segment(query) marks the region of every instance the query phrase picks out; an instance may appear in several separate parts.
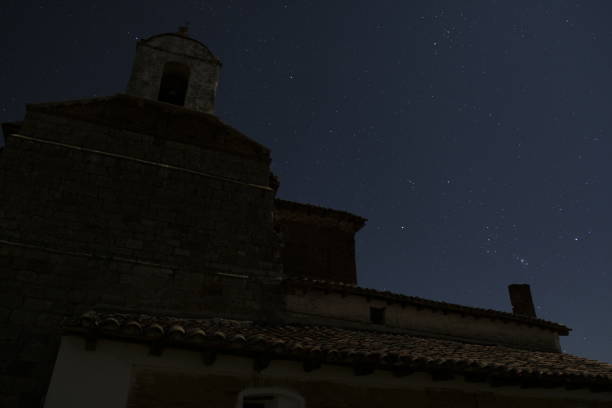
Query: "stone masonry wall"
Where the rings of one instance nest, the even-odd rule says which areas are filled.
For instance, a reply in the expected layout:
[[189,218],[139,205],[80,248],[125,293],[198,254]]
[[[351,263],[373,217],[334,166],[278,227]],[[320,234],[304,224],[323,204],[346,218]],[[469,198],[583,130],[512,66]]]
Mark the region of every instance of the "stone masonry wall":
[[[257,312],[270,317],[278,307],[278,287],[275,283],[281,273],[277,237],[272,228],[273,189],[252,182],[267,180],[267,163],[223,159],[223,153],[195,152],[193,147],[176,143],[172,147],[173,157],[163,155],[158,141],[145,135],[129,134],[55,118],[40,118],[27,119],[23,129],[31,131],[24,136],[6,134],[6,148],[0,152],[0,358],[0,407],[39,407],[51,374],[59,339],[60,323],[64,317],[95,304],[139,310],[247,317]],[[145,161],[132,158],[141,153],[153,160],[156,151],[158,160]],[[212,157],[208,164],[198,162],[195,157]],[[103,142],[108,136],[115,139],[105,148]],[[109,148],[118,151],[109,155]]]
[[285,273],[289,276],[297,276],[341,282],[356,283],[356,274],[354,234],[340,229],[286,220],[277,223],[283,239],[282,257]]
[[[270,173],[268,163],[245,157],[224,152],[209,150],[189,145],[173,140],[173,134],[165,138],[152,136],[138,132],[126,130],[120,126],[110,127],[99,124],[29,110],[19,133],[42,139],[66,144],[158,163],[175,166],[194,171],[217,175],[256,185],[266,187],[269,182]],[[205,134],[197,136],[205,138]],[[180,116],[178,120],[185,120]],[[197,127],[197,122],[192,125]]]

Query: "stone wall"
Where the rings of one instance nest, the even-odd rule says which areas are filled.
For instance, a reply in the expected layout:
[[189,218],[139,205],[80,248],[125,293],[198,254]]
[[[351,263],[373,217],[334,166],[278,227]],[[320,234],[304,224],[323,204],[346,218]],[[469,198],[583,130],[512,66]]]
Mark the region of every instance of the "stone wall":
[[356,283],[356,274],[354,233],[335,228],[285,220],[277,224],[283,239],[282,257],[285,273],[289,276],[295,276],[349,283]]
[[346,212],[312,205],[277,199],[275,203],[275,225],[281,235],[283,243],[282,250],[282,262],[286,276],[302,277],[355,284],[357,280],[355,253],[355,233],[365,224],[366,219]]
[[208,152],[190,145],[175,142],[166,150],[158,138],[52,116],[30,113],[18,134],[6,135],[6,146],[0,154],[0,351],[0,407],[37,407],[47,387],[58,345],[59,325],[64,317],[95,304],[149,311],[174,311],[182,314],[251,316],[260,313],[270,317],[278,308],[278,279],[281,273],[278,238],[272,227],[274,191],[261,182],[269,178],[267,161],[237,159],[224,152]]

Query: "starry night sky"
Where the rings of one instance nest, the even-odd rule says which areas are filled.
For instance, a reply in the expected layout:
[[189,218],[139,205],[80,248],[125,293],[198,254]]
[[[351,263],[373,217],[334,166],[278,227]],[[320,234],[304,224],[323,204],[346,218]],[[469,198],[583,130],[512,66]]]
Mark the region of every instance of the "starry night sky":
[[2,62],[0,66],[0,121],[22,120],[26,103],[78,99],[124,92],[131,69],[136,40],[163,32],[174,32],[188,20],[190,36],[205,43],[223,62],[217,102],[217,116],[272,150],[272,168],[282,181],[278,197],[349,211],[370,219],[356,237],[359,285],[465,305],[511,311],[506,285],[513,283],[530,283],[538,317],[567,325],[574,330],[561,340],[564,352],[612,363],[612,161],[612,4],[608,1],[523,0],[323,1],[228,1],[48,1],[4,0],[0,15]]

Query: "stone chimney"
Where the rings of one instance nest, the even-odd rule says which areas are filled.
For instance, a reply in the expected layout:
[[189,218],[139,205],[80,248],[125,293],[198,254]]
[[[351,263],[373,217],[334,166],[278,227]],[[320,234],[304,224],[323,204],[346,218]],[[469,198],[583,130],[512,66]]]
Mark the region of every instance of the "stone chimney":
[[177,34],[178,34],[184,37],[188,37],[188,27],[186,26],[179,26]]
[[513,314],[525,316],[530,317],[536,317],[536,315],[534,307],[530,290],[530,286],[527,284],[512,284],[508,286],[510,298],[511,303],[513,308]]

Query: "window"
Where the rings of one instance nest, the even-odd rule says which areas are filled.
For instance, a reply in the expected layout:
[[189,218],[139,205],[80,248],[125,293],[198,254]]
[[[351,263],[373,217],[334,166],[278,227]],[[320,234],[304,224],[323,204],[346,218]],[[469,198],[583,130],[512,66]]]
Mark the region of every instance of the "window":
[[190,72],[188,66],[175,62],[167,62],[165,65],[160,85],[160,89],[158,99],[160,101],[182,106],[185,104],[185,99],[187,91]]
[[267,408],[274,404],[274,395],[253,395],[255,396],[250,396],[243,398],[242,408]]
[[383,307],[379,308],[375,307],[370,307],[370,321],[375,324],[384,324],[385,322],[385,308]]
[[250,388],[243,391],[239,394],[237,408],[305,408],[304,400],[299,394],[285,389],[274,387],[266,387],[264,388]]

